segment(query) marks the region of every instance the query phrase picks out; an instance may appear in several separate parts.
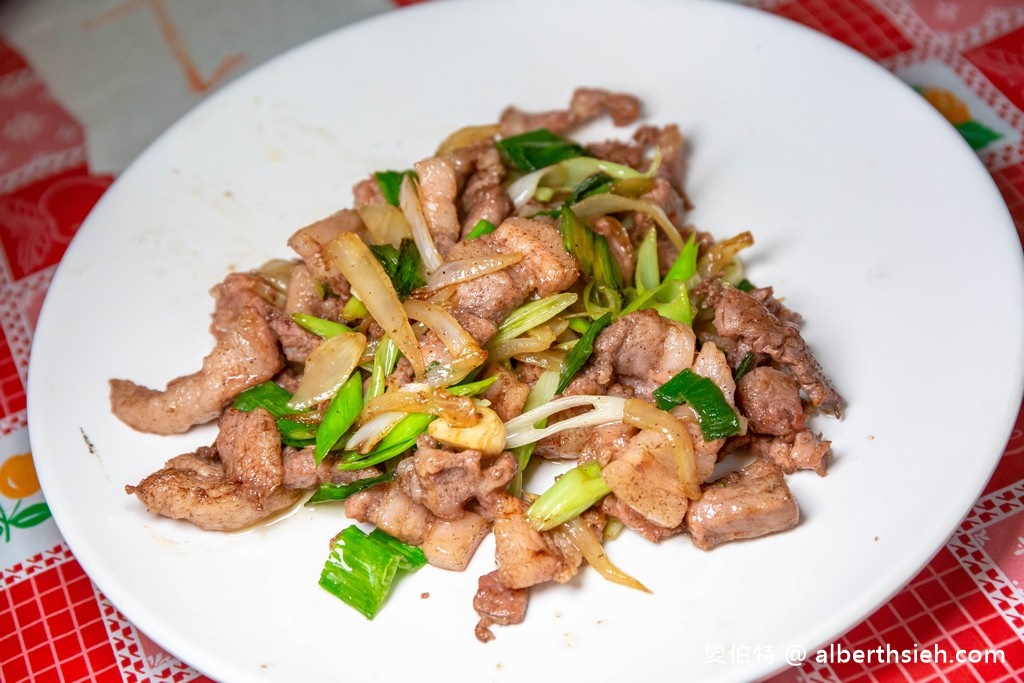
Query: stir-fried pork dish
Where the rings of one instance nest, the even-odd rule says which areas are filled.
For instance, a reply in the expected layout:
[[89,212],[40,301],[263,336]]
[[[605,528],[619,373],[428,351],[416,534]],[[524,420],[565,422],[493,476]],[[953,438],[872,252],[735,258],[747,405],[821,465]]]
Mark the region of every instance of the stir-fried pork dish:
[[[584,144],[567,137],[592,120],[608,115],[617,127],[637,124],[642,104],[632,95],[580,88],[566,109],[533,114],[509,107],[495,124],[461,128],[442,142],[436,153],[404,170],[378,170],[354,185],[351,206],[295,232],[287,242],[295,256],[228,276],[213,288],[212,349],[198,370],[156,391],[119,378],[109,382],[112,412],[128,426],[147,433],[174,434],[217,421],[216,442],[167,460],[163,468],[127,488],[150,512],[214,531],[242,530],[304,502],[354,521],[332,541],[320,584],[372,618],[395,574],[428,563],[447,570],[464,571],[484,537],[494,533],[495,569],[480,577],[473,605],[480,616],[477,638],[492,639],[491,625],[522,622],[532,586],[571,580],[586,561],[608,579],[645,591],[645,586],[610,562],[602,545],[624,529],[657,544],[685,535],[700,550],[792,529],[800,516],[786,478],[801,469],[826,474],[831,444],[809,425],[818,411],[840,418],[844,402],[800,335],[801,318],[764,285],[748,281],[738,254],[754,243],[748,231],[721,240],[686,223],[691,203],[684,190],[684,139],[677,125],[637,125],[629,138]],[[531,483],[531,461],[564,460],[564,473],[548,486]],[[385,588],[368,597],[360,581],[379,571]],[[728,453],[736,467],[716,467]]]

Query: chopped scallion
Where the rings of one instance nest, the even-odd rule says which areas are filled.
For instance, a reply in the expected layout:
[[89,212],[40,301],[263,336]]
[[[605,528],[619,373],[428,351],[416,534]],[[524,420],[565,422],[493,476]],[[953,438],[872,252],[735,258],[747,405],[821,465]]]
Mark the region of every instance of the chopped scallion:
[[475,239],[492,232],[496,229],[496,225],[485,219],[480,219],[466,236],[465,240]]
[[555,393],[559,394],[564,392],[572,379],[588,360],[593,351],[593,343],[599,333],[612,322],[612,317],[610,313],[606,313],[593,321],[567,355],[560,371],[558,385]]
[[394,539],[386,540],[374,532],[368,535],[355,525],[350,525],[337,536],[321,574],[319,585],[360,612],[368,619],[373,619],[388,595],[399,570],[412,571],[426,563],[421,550],[402,544]]
[[315,434],[315,462],[318,466],[327,454],[339,441],[348,429],[352,426],[363,407],[362,394],[362,379],[360,371],[356,370],[340,388],[328,405],[320,425]]
[[689,369],[685,369],[654,391],[657,407],[663,410],[668,410],[685,402],[693,409],[697,416],[704,440],[709,441],[739,433],[741,428],[737,413],[727,402],[720,388],[710,379],[697,374]]
[[517,170],[524,172],[532,172],[568,159],[585,155],[586,151],[583,147],[544,128],[540,128],[500,140],[495,143],[498,149]]
[[337,484],[330,482],[323,482],[312,496],[306,501],[305,505],[313,505],[326,502],[342,501],[359,492],[370,488],[378,484],[394,480],[394,471],[376,476],[356,480],[347,484]]
[[538,530],[543,531],[548,530],[577,517],[609,493],[611,489],[603,478],[599,464],[594,460],[567,471],[558,478],[553,485],[531,504],[526,513],[528,520]]

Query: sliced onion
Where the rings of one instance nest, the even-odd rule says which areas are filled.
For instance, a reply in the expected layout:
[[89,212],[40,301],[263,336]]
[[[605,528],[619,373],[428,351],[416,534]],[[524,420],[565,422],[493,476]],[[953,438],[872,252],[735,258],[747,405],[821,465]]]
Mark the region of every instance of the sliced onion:
[[740,251],[754,244],[754,238],[748,230],[729,238],[718,242],[710,248],[699,260],[697,264],[697,272],[702,279],[710,277],[724,277],[734,285],[742,278],[742,268],[736,257]]
[[387,204],[369,204],[356,209],[366,228],[372,243],[377,244],[390,244],[398,246],[404,238],[412,238],[412,232],[409,224],[401,210],[397,207]]
[[366,336],[353,332],[344,332],[322,342],[309,356],[298,388],[288,403],[289,407],[296,410],[303,410],[332,397],[357,367],[366,345]]
[[499,271],[523,260],[523,254],[519,252],[497,253],[485,256],[450,261],[443,264],[429,276],[426,286],[421,289],[425,292],[432,292],[457,283],[467,281],[491,273]]
[[408,173],[403,179],[400,191],[399,205],[411,229],[412,234],[428,277],[443,264],[444,260],[437,249],[432,236],[429,232],[420,202],[419,195],[414,181]]
[[557,337],[556,333],[547,325],[542,325],[529,330],[526,335],[503,341],[493,348],[491,352],[491,361],[496,362],[502,362],[514,356],[545,351],[553,345]]
[[701,496],[696,458],[692,441],[686,428],[678,418],[640,399],[625,399],[622,422],[643,430],[652,430],[663,437],[675,457],[679,482],[683,492],[689,498],[695,500]]
[[456,396],[442,389],[423,383],[411,383],[405,385],[396,391],[389,391],[371,400],[363,409],[358,420],[359,424],[364,424],[382,414],[391,412],[414,413],[424,413],[438,416],[453,427],[467,427],[475,425],[480,419],[475,402],[470,397]]
[[496,124],[489,124],[485,125],[471,125],[460,128],[449,135],[439,146],[435,156],[440,156],[453,150],[492,140],[500,131],[500,127]]
[[649,215],[663,231],[667,237],[680,252],[683,248],[685,243],[678,229],[667,216],[662,208],[650,201],[608,193],[603,193],[587,197],[572,206],[572,210],[581,218],[586,218],[625,211],[636,211]]
[[584,518],[578,517],[564,523],[553,532],[562,534],[571,544],[579,550],[588,563],[606,579],[613,582],[648,593],[652,593],[647,587],[612,563],[605,552],[599,538]]
[[566,353],[554,350],[548,350],[536,353],[530,353],[516,354],[513,358],[519,362],[531,364],[554,372],[559,372],[564,364]]
[[426,382],[435,386],[448,386],[459,381],[487,360],[489,354],[482,349],[476,341],[448,311],[438,305],[409,298],[404,304],[408,317],[420,322],[437,335],[454,360],[446,367],[442,365],[431,369],[425,375]]
[[359,237],[351,233],[341,233],[323,249],[331,265],[339,271],[350,284],[353,292],[365,306],[374,319],[384,330],[411,364],[417,377],[422,377],[424,370],[423,356],[402,305],[388,275],[372,253]]
[[388,412],[380,414],[369,420],[352,434],[345,446],[346,450],[357,450],[361,453],[367,453],[389,432],[391,428],[408,414],[404,412]]

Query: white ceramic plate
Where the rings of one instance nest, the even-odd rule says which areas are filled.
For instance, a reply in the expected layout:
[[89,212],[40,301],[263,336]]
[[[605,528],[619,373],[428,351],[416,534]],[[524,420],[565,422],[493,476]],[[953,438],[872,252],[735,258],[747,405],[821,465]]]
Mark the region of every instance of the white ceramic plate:
[[[449,2],[402,10],[311,42],[238,81],[175,125],[118,179],[83,226],[59,268],[37,329],[30,376],[30,429],[36,465],[54,516],[78,560],[112,602],[149,636],[205,673],[222,680],[387,680],[417,672],[428,679],[513,681],[534,674],[553,680],[655,679],[752,679],[783,666],[790,648],[814,648],[842,634],[903,585],[945,541],[982,489],[1005,443],[1021,397],[1024,286],[1019,245],[1004,205],[983,167],[948,125],[906,86],[844,46],[758,11],[705,2],[597,0],[585,3]],[[161,388],[172,377],[194,371],[210,347],[208,288],[229,272],[289,254],[284,242],[294,229],[351,203],[350,186],[371,170],[408,167],[459,125],[492,121],[507,103],[535,110],[563,106],[577,84],[637,92],[646,104],[646,121],[679,124],[692,143],[688,182],[697,226],[723,237],[749,228],[759,241],[748,257],[750,279],[769,284],[806,318],[805,336],[850,403],[845,420],[815,423],[833,442],[835,463],[826,479],[807,472],[789,478],[804,517],[791,533],[701,553],[680,537],[654,547],[627,533],[609,547],[614,560],[654,590],[647,596],[605,582],[587,569],[571,584],[535,590],[524,625],[497,629],[497,640],[485,645],[473,639],[475,578],[494,567],[489,543],[463,575],[427,568],[402,580],[378,619],[370,623],[316,586],[331,536],[348,522],[332,509],[304,510],[273,526],[242,535],[219,535],[151,516],[123,491],[171,456],[212,442],[210,428],[171,438],[137,434],[115,420],[107,409],[107,379],[118,376]]]

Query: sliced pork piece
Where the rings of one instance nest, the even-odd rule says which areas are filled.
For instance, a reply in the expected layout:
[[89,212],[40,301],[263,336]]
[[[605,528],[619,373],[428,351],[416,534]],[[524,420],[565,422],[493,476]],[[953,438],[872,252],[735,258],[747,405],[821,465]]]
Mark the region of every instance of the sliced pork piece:
[[439,157],[431,157],[414,163],[419,182],[420,203],[427,227],[440,254],[446,256],[460,237],[461,230],[456,203],[458,192],[456,175],[453,163],[447,159]]
[[202,369],[196,373],[171,380],[163,391],[146,388],[127,380],[110,379],[110,396],[112,412],[126,424],[139,431],[160,434],[183,433],[194,425],[206,423],[216,419],[225,405],[242,391],[272,378],[284,365],[276,336],[264,318],[253,308],[247,306],[240,313],[231,333],[218,341],[211,353],[203,359]]
[[694,544],[699,548],[707,550],[726,542],[758,537],[794,528],[799,520],[799,509],[787,486],[782,470],[765,460],[756,460],[751,464],[703,487],[702,497],[691,504],[686,516],[686,524]]
[[600,333],[595,341],[591,363],[595,365],[607,363],[615,373],[617,382],[631,387],[639,398],[653,402],[653,391],[684,369],[689,368],[693,362],[696,339],[692,329],[679,323],[660,316],[656,311],[648,309],[634,312],[620,318]]
[[345,500],[345,515],[355,521],[372,523],[386,533],[405,543],[418,546],[422,544],[433,516],[426,508],[410,498],[393,482],[387,482],[354,494]]
[[278,310],[274,302],[282,296],[265,279],[254,273],[230,273],[224,280],[213,287],[210,292],[215,301],[214,310],[211,316],[210,332],[217,341],[230,335],[243,308],[251,307],[264,317],[269,318]]
[[282,452],[283,472],[283,486],[289,489],[308,490],[317,488],[321,483],[348,484],[363,479],[380,475],[380,471],[373,467],[351,470],[341,470],[337,468],[338,460],[328,456],[317,466],[315,460],[315,449],[312,445],[301,449],[285,446]]
[[485,458],[480,451],[469,449],[458,452],[440,448],[428,437],[419,437],[415,454],[400,462],[396,469],[396,480],[400,489],[412,500],[422,505],[437,517],[452,520],[460,518],[467,503],[476,500],[487,509],[492,505],[495,492],[505,487],[514,475],[516,468],[516,459],[510,452],[504,452],[496,458]]
[[366,230],[357,212],[351,209],[344,209],[298,230],[288,239],[288,244],[303,260],[317,280],[326,284],[343,303],[350,298],[350,287],[348,282],[334,269],[327,265],[322,253],[322,248],[343,232],[361,233]]
[[497,226],[513,213],[514,205],[506,190],[498,184],[478,190],[475,194],[476,200],[468,206],[463,223],[462,234],[463,238],[482,220],[486,220],[493,225]]
[[449,520],[437,518],[432,520],[423,542],[422,549],[427,560],[433,566],[452,571],[461,571],[466,568],[483,539],[490,532],[490,522],[481,515],[465,511],[459,519]]
[[278,487],[269,492],[263,500],[261,509],[253,505],[244,485],[228,479],[223,464],[217,456],[216,449],[203,447],[195,453],[172,458],[164,468],[144,478],[137,486],[125,486],[126,492],[137,497],[151,513],[170,518],[187,521],[202,529],[217,531],[237,531],[267,519],[297,502],[301,494]]
[[511,625],[520,623],[524,620],[529,596],[528,589],[514,589],[505,587],[499,579],[497,569],[480,577],[478,581],[478,589],[473,600],[473,606],[480,618],[475,630],[476,638],[482,642],[488,642],[496,637],[490,629],[491,625]]
[[793,434],[773,437],[753,435],[749,447],[750,453],[774,464],[789,475],[798,470],[813,470],[820,476],[826,476],[831,442],[822,439],[820,434],[816,434],[807,428]]
[[457,244],[449,255],[449,261],[498,253],[519,253],[523,260],[505,269],[454,285],[452,299],[455,307],[495,322],[500,322],[511,311],[535,294],[541,297],[565,291],[577,280],[579,272],[575,259],[565,250],[558,230],[542,222],[523,218],[508,218],[491,234]]
[[602,470],[605,481],[616,496],[652,524],[668,529],[673,529],[681,524],[688,508],[688,501],[680,481],[675,455],[662,435],[649,430],[644,430],[633,436]]
[[635,96],[596,88],[578,88],[574,93],[568,109],[536,113],[528,113],[513,107],[507,108],[501,115],[499,122],[501,134],[506,137],[516,135],[539,128],[546,128],[555,133],[562,134],[606,114],[610,115],[615,125],[622,126],[632,124],[640,115],[640,102]]
[[666,528],[652,523],[641,514],[613,494],[609,494],[602,500],[601,509],[604,513],[619,520],[622,524],[636,532],[645,539],[653,543],[657,543],[667,538],[680,534],[684,529],[684,525],[680,524],[672,528]]
[[257,509],[261,509],[269,496],[283,482],[283,469],[280,434],[274,417],[265,409],[257,408],[249,412],[228,408],[221,416],[218,426],[219,430],[216,442],[217,451],[224,465],[225,476],[230,481],[239,483],[243,493]]
[[748,420],[751,431],[761,434],[778,436],[791,435],[802,430],[806,421],[799,383],[790,375],[769,366],[761,366],[755,368],[742,377],[737,386],[737,403]]
[[756,353],[766,354],[790,372],[810,399],[812,406],[837,417],[841,417],[844,401],[818,363],[796,325],[779,319],[761,302],[749,294],[731,286],[722,285],[717,293],[710,296],[715,311],[714,324],[718,334],[735,339],[744,347]]
[[491,408],[505,422],[521,414],[530,391],[530,386],[520,380],[509,370],[499,365],[487,373],[487,377],[497,376],[495,382],[482,394],[482,398],[491,401]]
[[496,497],[494,531],[498,578],[502,585],[512,589],[525,588],[552,580],[563,584],[575,576],[582,560],[582,556],[566,557],[546,533],[539,532],[531,526],[525,515],[527,503],[499,491]]

